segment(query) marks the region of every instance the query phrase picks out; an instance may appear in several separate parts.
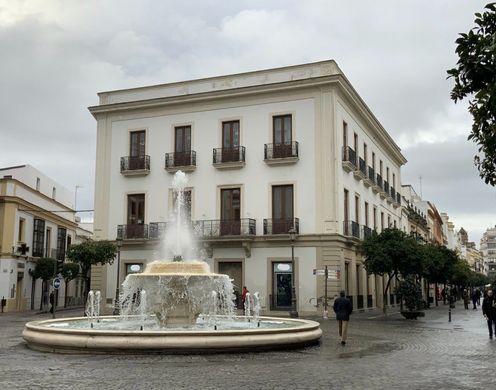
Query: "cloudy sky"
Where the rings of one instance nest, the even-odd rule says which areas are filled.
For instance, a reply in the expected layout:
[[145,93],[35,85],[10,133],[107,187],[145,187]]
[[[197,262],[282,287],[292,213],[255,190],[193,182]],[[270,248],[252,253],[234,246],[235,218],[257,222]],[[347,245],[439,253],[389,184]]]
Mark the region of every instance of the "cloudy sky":
[[457,229],[463,226],[469,233],[469,238],[478,242],[485,228],[496,224],[496,190],[482,182],[473,163],[476,146],[466,141],[471,122],[465,104],[454,104],[448,96],[453,82],[446,79],[446,70],[455,65],[454,42],[458,33],[472,28],[475,12],[482,10],[487,1],[465,0],[360,0],[276,0],[198,1],[120,0],[0,0],[0,166],[29,163],[72,190],[79,184],[77,209],[91,209],[93,204],[96,123],[87,110],[88,106],[97,104],[96,92],[296,64],[334,58],[372,110],[400,146],[409,161],[402,173],[403,184],[412,184],[420,194],[420,175],[423,198],[436,204],[438,210],[449,214]]

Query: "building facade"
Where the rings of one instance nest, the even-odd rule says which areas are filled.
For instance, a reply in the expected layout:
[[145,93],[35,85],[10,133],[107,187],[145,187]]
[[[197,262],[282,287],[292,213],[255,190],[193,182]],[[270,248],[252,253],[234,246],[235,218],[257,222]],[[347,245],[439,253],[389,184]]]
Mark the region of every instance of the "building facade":
[[[4,311],[17,311],[46,308],[48,296],[42,297],[42,281],[33,279],[32,272],[36,265],[36,261],[42,257],[51,257],[64,262],[66,248],[75,240],[77,225],[74,220],[74,211],[72,207],[72,193],[31,166],[27,165],[13,167],[0,169],[0,297],[7,299]],[[65,297],[65,284],[63,282],[59,293],[59,306],[64,305]]]
[[483,257],[484,273],[492,279],[496,279],[496,226],[493,228],[488,228],[481,238],[480,244],[480,248]]
[[[264,311],[288,310],[291,300],[291,282],[294,274],[299,312],[316,312],[315,298],[323,296],[325,281],[332,297],[342,288],[353,299],[355,307],[364,308],[382,304],[382,278],[367,275],[356,248],[361,239],[373,231],[401,225],[401,168],[406,161],[400,150],[351,85],[334,61],[316,63],[140,88],[100,93],[100,105],[89,108],[97,122],[97,146],[94,239],[124,239],[120,254],[120,276],[116,264],[92,268],[92,288],[100,290],[108,306],[113,304],[117,281],[121,283],[132,265],[143,267],[160,253],[161,239],[174,201],[171,190],[172,174],[180,169],[189,174],[187,197],[190,205],[188,213],[212,271],[229,274],[239,292],[245,284],[251,292],[260,291]],[[341,279],[324,281],[312,271],[327,266],[341,271]],[[298,233],[294,243],[295,269],[291,268],[291,243],[288,232],[293,229]]]

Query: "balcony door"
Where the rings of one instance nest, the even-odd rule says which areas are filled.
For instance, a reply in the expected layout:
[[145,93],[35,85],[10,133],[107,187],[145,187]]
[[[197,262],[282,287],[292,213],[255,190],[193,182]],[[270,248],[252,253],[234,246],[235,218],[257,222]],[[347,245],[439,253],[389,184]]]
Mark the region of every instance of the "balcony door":
[[240,235],[240,189],[238,188],[231,189],[221,189],[221,235]]
[[146,133],[143,129],[142,131],[135,131],[130,133],[130,148],[129,169],[132,170],[140,169],[144,169],[145,165],[145,155],[146,137]]
[[191,165],[191,126],[182,126],[175,128],[175,139],[174,162],[174,166],[186,166]]
[[293,185],[283,185],[279,186],[272,186],[272,228],[273,234],[280,234],[287,233],[292,228],[294,224],[293,201]]
[[230,121],[228,122],[223,122],[222,139],[222,162],[240,161],[239,140],[239,121]]
[[144,230],[145,198],[145,194],[134,194],[132,195],[128,195],[128,210],[127,227],[126,234],[127,238],[144,238]]
[[283,115],[279,116],[273,116],[273,157],[275,158],[292,157],[292,115]]

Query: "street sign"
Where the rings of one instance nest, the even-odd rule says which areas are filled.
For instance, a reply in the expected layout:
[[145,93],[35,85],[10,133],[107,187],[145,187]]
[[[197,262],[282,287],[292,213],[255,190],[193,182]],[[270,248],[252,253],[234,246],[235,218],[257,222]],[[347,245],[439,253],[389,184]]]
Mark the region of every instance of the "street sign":
[[53,288],[55,289],[59,289],[61,285],[61,281],[60,278],[54,278],[53,281]]
[[[340,278],[340,270],[327,269],[327,279],[335,280],[339,280]],[[316,269],[313,270],[313,275],[318,276],[325,276],[326,274],[326,270],[324,269],[322,270]]]

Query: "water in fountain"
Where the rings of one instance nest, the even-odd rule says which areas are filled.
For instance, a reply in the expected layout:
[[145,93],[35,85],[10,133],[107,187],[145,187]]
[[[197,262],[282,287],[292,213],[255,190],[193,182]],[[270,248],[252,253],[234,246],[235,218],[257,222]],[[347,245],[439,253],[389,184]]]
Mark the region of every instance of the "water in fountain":
[[246,293],[244,307],[245,311],[245,315],[246,317],[250,317],[251,315],[251,306],[252,308],[251,301],[251,295],[248,291],[248,293]]
[[141,325],[141,330],[144,330],[145,324],[148,317],[147,306],[146,291],[141,289],[140,294],[140,301],[138,307],[139,316]]
[[[187,177],[183,172],[179,171],[174,175],[173,188],[175,199],[175,207],[167,227],[164,241],[165,251],[168,261],[156,261],[149,263],[143,273],[128,275],[121,288],[122,316],[128,316],[136,310],[135,305],[136,297],[142,289],[146,289],[146,308],[151,313],[155,313],[160,326],[164,327],[174,325],[190,326],[195,324],[199,313],[225,316],[231,319],[234,315],[234,293],[232,282],[228,276],[211,273],[206,262],[193,260],[196,252],[190,223],[185,212],[185,204],[184,189],[187,183]],[[215,314],[212,314],[212,291],[216,292]]]
[[259,292],[255,292],[253,295],[253,316],[255,321],[257,321],[259,319],[261,307]]
[[91,324],[95,321],[99,322],[100,308],[101,296],[100,291],[98,291],[94,292],[92,289],[88,294],[88,296],[85,309],[85,313],[89,320]]

